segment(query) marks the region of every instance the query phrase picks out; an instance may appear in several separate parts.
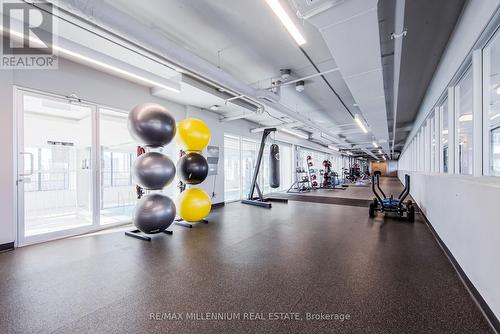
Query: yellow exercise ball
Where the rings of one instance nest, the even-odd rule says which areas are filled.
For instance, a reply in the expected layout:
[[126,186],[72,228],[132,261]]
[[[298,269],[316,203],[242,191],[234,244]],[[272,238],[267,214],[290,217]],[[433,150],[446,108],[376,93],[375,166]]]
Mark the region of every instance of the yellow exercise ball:
[[202,121],[198,119],[194,118],[188,118],[181,121],[177,126],[176,139],[181,148],[185,151],[190,152],[197,151],[201,151],[209,144],[210,138],[210,130],[206,124]]
[[211,202],[210,198],[207,193],[200,189],[196,188],[191,188],[181,192],[176,201],[177,211],[180,217],[184,220],[188,222],[194,222],[199,221],[207,217],[210,212],[211,208]]

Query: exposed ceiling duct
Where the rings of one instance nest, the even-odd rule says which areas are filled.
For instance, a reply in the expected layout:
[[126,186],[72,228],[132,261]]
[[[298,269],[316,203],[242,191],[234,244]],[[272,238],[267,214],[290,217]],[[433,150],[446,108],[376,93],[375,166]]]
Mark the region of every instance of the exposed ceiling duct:
[[[342,75],[375,138],[380,141],[384,140],[383,149],[389,151],[388,139],[389,141],[381,60],[378,17],[377,12],[377,0],[316,1],[311,4],[309,0],[293,0],[293,1],[301,16],[306,17],[308,21],[318,28],[339,68]],[[307,12],[301,13],[301,8],[307,8]]]
[[[274,110],[299,122],[313,129],[327,134],[336,139],[336,143],[342,145],[350,145],[347,141],[333,133],[327,128],[318,124],[307,117],[279,103],[279,95],[266,90],[260,90],[240,81],[227,72],[176,44],[167,38],[159,34],[152,28],[122,11],[118,8],[100,0],[91,0],[85,1],[69,0],[64,2],[53,1],[55,6],[62,6],[62,10],[70,13],[75,16],[73,19],[81,18],[92,25],[95,31],[101,29],[112,34],[115,38],[130,43],[167,61],[173,68],[182,73],[186,73],[217,87],[222,87],[235,96],[243,96],[249,103],[253,103],[257,106],[265,106],[270,110]],[[241,118],[246,116],[240,114]]]

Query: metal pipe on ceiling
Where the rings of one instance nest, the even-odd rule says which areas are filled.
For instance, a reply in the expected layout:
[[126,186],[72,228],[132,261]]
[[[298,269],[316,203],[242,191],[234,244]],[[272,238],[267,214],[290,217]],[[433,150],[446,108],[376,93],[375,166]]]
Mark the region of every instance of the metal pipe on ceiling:
[[395,28],[394,32],[391,37],[394,41],[394,65],[393,106],[393,129],[392,148],[391,153],[394,154],[396,135],[397,114],[398,110],[398,105],[399,83],[400,74],[401,58],[403,37],[406,36],[406,30],[404,30],[404,20],[405,4],[405,0],[396,0],[395,9]]
[[[338,99],[344,107],[346,111],[350,114],[350,115],[354,120],[354,115],[349,109],[338,93],[335,90],[323,74],[320,74],[321,77],[326,84]],[[299,46],[299,49],[308,60],[318,73],[321,73],[321,71],[312,59],[308,54],[303,47]]]
[[290,81],[286,81],[275,85],[267,87],[266,89],[269,89],[288,85],[296,83],[300,81],[308,80],[309,79],[326,74],[334,72],[339,71],[339,67],[336,67],[331,69],[316,73],[302,77]]
[[[266,106],[302,123],[307,126],[330,135],[338,140],[338,143],[348,143],[347,141],[298,113],[278,103],[269,102],[265,97],[262,92],[236,79],[232,75],[208,62],[202,58],[179,46],[170,40],[151,31],[150,27],[106,2],[99,0],[88,0],[84,2],[76,0],[68,0],[64,2],[49,0],[61,12],[72,16],[72,21],[58,15],[60,18],[109,40],[109,37],[100,35],[96,28],[114,37],[113,42],[125,47],[130,44],[144,52],[139,53],[144,56],[151,54],[163,60],[182,73],[188,73],[216,87],[222,88],[235,96],[243,96],[259,106]],[[90,30],[82,25],[77,24],[75,19],[79,19],[95,29]],[[328,84],[337,96],[338,95],[329,84],[327,80],[322,76],[323,80]],[[339,97],[348,112],[354,117],[347,107]],[[312,63],[316,70],[320,72],[316,65]],[[305,56],[309,57],[304,51]],[[265,92],[271,95],[271,92]]]

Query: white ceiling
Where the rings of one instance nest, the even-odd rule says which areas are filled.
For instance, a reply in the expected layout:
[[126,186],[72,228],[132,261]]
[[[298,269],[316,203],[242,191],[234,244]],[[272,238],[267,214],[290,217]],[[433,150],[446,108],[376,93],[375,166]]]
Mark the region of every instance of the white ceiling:
[[[161,53],[162,45],[167,60],[180,55],[186,56],[175,59],[177,66],[184,58],[188,71],[195,60],[191,54],[208,62],[190,70],[197,74],[204,69],[212,75],[211,82],[221,83],[220,78],[233,79],[236,87],[225,86],[240,92],[247,92],[268,88],[278,76],[280,68],[291,68],[293,79],[313,74],[317,72],[268,6],[264,0],[162,0],[134,1],[125,0],[83,1],[73,0],[72,5],[84,10],[84,17],[97,26],[100,19],[109,21],[102,25],[116,32],[136,43],[141,35],[145,41],[139,40],[142,47],[161,45],[151,50],[157,55]],[[261,115],[254,114],[247,119],[262,125],[278,125],[281,119],[289,123],[293,114],[297,113],[297,119],[302,119],[301,129],[318,135],[318,127],[323,132],[339,136],[345,148],[358,144],[362,148],[371,148],[373,133],[364,134],[355,124],[351,114],[362,112],[381,144],[388,139],[383,86],[380,93],[381,78],[380,59],[375,60],[374,53],[380,58],[380,50],[376,10],[368,16],[362,15],[346,23],[342,20],[349,17],[350,9],[376,0],[349,0],[329,1],[336,4],[327,14],[320,16],[328,22],[336,22],[333,32],[337,35],[334,44],[331,37],[326,39],[310,19],[301,20],[296,16],[292,4],[306,0],[280,0],[307,40],[303,49],[321,71],[339,68],[339,70],[323,75],[340,97],[343,104],[320,76],[306,80],[305,91],[300,93],[295,90],[294,85],[282,86],[279,107],[266,109],[274,118],[265,113]],[[180,80],[181,93],[163,91],[162,95],[170,100],[207,109],[214,105],[221,106],[216,112],[222,115],[237,115],[248,110],[234,103],[226,103],[222,98]],[[354,28],[358,33],[364,29],[369,29],[362,40],[353,39],[349,34]],[[174,51],[168,53],[174,45],[190,54]],[[130,21],[124,20],[122,13],[129,16]],[[100,9],[107,10],[107,14],[100,15]],[[313,3],[327,2],[318,0]]]
[[[152,0],[145,2],[133,2],[125,0],[105,0],[110,4],[119,8],[140,21],[148,24],[155,31],[236,77],[247,84],[260,89],[269,87],[273,78],[278,78],[280,68],[291,68],[294,78],[315,74],[315,70],[264,1],[226,0],[168,0]],[[319,76],[306,81],[306,90],[301,93],[296,92],[293,85],[282,87],[282,97],[280,102],[287,107],[333,130],[339,130],[339,125],[350,124],[355,125],[352,118]],[[307,21],[297,20],[296,21],[307,41],[304,48],[322,71],[338,67],[319,31]],[[340,72],[333,72],[324,75],[352,111],[356,111],[355,102]],[[250,120],[266,125],[276,124],[278,122],[266,116],[250,117]],[[368,139],[359,131],[352,131],[350,137],[355,141]],[[295,17],[289,5],[290,17]],[[275,111],[274,116],[283,116]]]

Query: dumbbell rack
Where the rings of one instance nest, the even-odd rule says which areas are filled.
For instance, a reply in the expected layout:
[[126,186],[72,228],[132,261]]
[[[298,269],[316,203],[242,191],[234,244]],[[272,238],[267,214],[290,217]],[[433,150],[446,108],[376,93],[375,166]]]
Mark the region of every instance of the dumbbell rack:
[[[309,192],[311,189],[311,185],[308,173],[308,171],[301,169],[303,168],[298,167],[295,172],[296,176],[295,178],[296,180],[290,187],[287,191],[287,193],[298,193]],[[301,187],[305,184],[307,184],[307,186],[303,187]],[[304,174],[306,175],[304,179]]]

